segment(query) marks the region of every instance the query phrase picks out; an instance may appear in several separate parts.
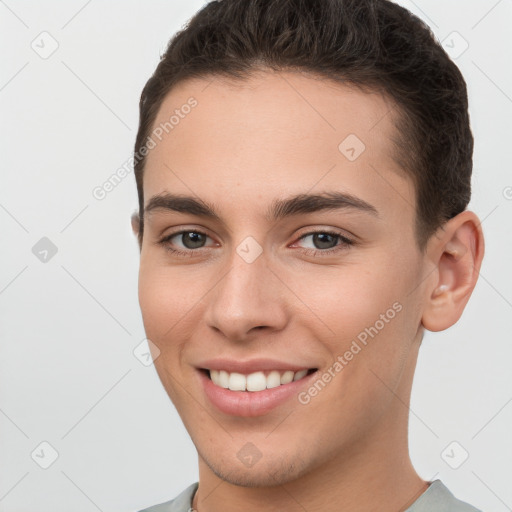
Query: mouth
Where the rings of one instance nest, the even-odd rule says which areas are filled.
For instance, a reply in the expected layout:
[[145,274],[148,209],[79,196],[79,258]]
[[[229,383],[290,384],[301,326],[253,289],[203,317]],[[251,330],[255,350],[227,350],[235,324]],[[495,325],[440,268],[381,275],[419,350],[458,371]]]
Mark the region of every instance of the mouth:
[[207,401],[216,410],[229,416],[248,417],[264,416],[272,411],[279,410],[279,406],[296,399],[298,404],[298,396],[301,390],[310,385],[318,368],[308,368],[264,369],[260,367],[270,365],[254,365],[249,369],[237,368],[238,372],[221,369],[222,365],[216,364],[217,368],[198,367],[198,376]]
[[233,391],[244,392],[258,392],[279,387],[298,381],[315,372],[316,368],[302,369],[297,371],[287,370],[265,370],[244,374],[236,372],[228,372],[227,370],[201,369],[205,374],[216,386]]

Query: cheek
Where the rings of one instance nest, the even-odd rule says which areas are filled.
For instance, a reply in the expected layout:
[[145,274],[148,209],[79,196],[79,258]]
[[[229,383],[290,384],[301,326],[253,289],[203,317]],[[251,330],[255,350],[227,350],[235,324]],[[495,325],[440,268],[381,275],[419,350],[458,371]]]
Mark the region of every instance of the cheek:
[[139,302],[146,336],[156,347],[157,357],[153,359],[155,367],[164,385],[171,394],[174,387],[173,380],[168,374],[175,376],[179,375],[178,369],[184,345],[189,338],[193,329],[193,322],[194,308],[199,306],[201,295],[200,291],[186,282],[185,273],[181,273],[160,267],[141,264],[139,276]]
[[146,336],[154,345],[152,353],[155,368],[160,379],[170,398],[175,405],[180,406],[180,391],[184,384],[184,377],[181,372],[180,363],[181,354],[185,343],[188,338],[187,331],[187,313],[190,312],[192,303],[197,302],[198,297],[193,297],[187,286],[182,283],[176,273],[164,268],[141,262],[139,274],[139,302]]
[[334,359],[342,356],[346,361],[349,376],[358,366],[365,365],[367,374],[370,368],[392,380],[401,372],[407,353],[416,334],[420,317],[419,310],[411,291],[416,285],[416,274],[417,262],[406,261],[407,255],[390,255],[389,251],[373,261],[360,262],[330,269],[323,268],[305,273],[300,282],[299,295],[318,320],[313,322],[311,314],[296,316],[304,329],[315,330],[314,336],[322,342]]
[[201,297],[201,291],[198,287],[194,287],[194,279],[189,273],[141,261],[138,289],[140,306],[145,328],[148,336],[152,335],[155,339],[163,342],[172,337],[173,332],[180,328],[181,323],[199,302]]
[[318,378],[326,377],[330,382],[324,387],[310,388],[302,398],[309,403],[304,410],[304,418],[312,432],[317,427],[314,419],[328,410],[332,413],[325,426],[330,435],[336,436],[340,428],[346,428],[347,436],[371,426],[390,404],[393,396],[389,389],[396,389],[404,370],[414,334],[410,318],[411,314],[406,297],[409,290],[406,284],[407,276],[402,274],[402,281],[397,280],[397,271],[389,270],[388,261],[377,268],[369,266],[337,268],[328,276],[319,272],[302,281],[299,296],[307,298],[307,304],[316,314],[321,321],[311,322],[312,314],[297,316],[304,330],[314,330],[313,337],[322,343],[332,358],[333,365],[323,371]]
[[[305,273],[300,282],[299,296],[303,301],[305,306],[313,312],[324,327],[328,327],[332,336],[337,339],[350,339],[372,326],[377,322],[379,331],[383,330],[382,322],[394,318],[397,307],[393,308],[394,303],[403,301],[403,294],[396,282],[395,278],[389,269],[366,265],[348,265],[344,267],[334,267],[327,272],[325,268]],[[304,321],[311,321],[311,314]],[[385,322],[386,328],[390,322]],[[380,319],[384,314],[384,320]]]

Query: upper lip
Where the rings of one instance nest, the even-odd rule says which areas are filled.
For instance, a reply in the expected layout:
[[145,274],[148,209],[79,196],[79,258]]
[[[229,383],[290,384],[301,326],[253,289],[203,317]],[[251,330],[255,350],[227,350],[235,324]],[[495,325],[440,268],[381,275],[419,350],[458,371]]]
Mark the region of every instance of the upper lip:
[[288,371],[288,370],[296,372],[302,370],[308,370],[315,367],[311,366],[291,363],[274,359],[268,359],[264,358],[247,360],[244,361],[224,358],[219,358],[202,361],[202,362],[196,366],[201,369],[216,370],[224,370],[230,373],[234,372],[244,374],[250,374],[259,371],[266,371],[277,370]]

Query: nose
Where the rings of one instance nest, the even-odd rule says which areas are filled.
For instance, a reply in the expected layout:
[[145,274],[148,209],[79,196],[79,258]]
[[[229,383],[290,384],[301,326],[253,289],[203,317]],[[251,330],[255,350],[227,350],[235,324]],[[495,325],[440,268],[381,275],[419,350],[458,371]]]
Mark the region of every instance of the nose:
[[286,297],[282,282],[276,276],[267,264],[265,253],[261,254],[254,262],[248,263],[234,251],[229,268],[225,271],[223,276],[207,296],[208,302],[203,318],[208,326],[212,329],[223,334],[225,338],[236,342],[245,341],[251,336],[260,331],[274,332],[283,329],[287,322]]

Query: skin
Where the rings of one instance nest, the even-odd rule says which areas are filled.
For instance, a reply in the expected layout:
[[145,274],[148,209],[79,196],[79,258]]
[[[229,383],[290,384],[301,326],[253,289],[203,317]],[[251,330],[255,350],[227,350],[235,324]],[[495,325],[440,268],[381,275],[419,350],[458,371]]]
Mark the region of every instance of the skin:
[[[430,238],[424,251],[419,250],[415,236],[415,192],[412,182],[393,159],[394,109],[388,98],[296,73],[266,71],[236,83],[214,78],[183,81],[168,94],[161,107],[155,127],[194,95],[199,104],[148,154],[144,179],[144,202],[163,192],[193,196],[214,205],[221,220],[157,209],[145,215],[139,279],[139,300],[147,337],[152,341],[157,372],[197,448],[199,459],[199,487],[192,506],[201,512],[242,510],[337,511],[376,510],[394,512],[406,509],[429,484],[416,474],[409,457],[407,440],[408,406],[418,351],[425,328],[436,332],[457,322],[476,283],[485,247],[477,215],[467,210],[449,221]],[[221,356],[242,360],[265,356],[326,372],[365,328],[373,325],[397,302],[402,310],[305,406],[294,399],[260,417],[237,417],[222,413],[209,402],[199,383],[196,366],[202,360]],[[321,193],[331,191],[347,192],[373,205],[379,214],[347,209],[306,213],[272,222],[264,218],[271,201],[301,193]],[[190,239],[176,236],[166,245],[189,252],[187,256],[172,255],[159,240],[172,233],[195,229],[207,234],[203,248],[191,248]],[[341,239],[330,240],[340,250],[324,256],[310,232],[335,231],[356,243],[340,247]],[[355,161],[349,161],[337,147],[350,134],[355,134],[367,147]],[[250,235],[264,251],[249,264],[235,250]],[[262,456],[252,467],[245,467],[236,454],[250,441]],[[133,232],[138,233],[137,219],[132,218]]]

